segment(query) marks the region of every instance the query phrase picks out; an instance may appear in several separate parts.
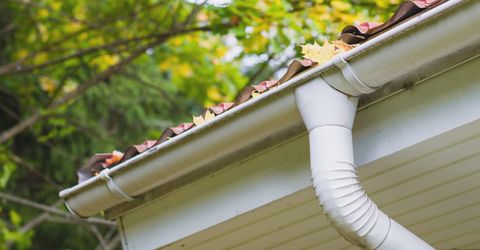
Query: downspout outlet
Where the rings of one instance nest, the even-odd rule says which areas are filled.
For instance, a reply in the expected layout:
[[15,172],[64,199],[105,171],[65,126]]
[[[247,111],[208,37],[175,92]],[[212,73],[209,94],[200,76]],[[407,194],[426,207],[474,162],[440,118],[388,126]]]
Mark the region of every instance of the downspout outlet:
[[334,89],[319,77],[299,87],[295,91],[296,103],[309,134],[311,171],[314,190],[318,199],[333,227],[347,240],[353,244],[368,249],[386,249],[390,250],[401,249],[435,249],[393,220],[379,209],[373,201],[369,198],[359,182],[357,174],[357,169],[354,163],[352,137],[352,128],[359,98],[349,96]]

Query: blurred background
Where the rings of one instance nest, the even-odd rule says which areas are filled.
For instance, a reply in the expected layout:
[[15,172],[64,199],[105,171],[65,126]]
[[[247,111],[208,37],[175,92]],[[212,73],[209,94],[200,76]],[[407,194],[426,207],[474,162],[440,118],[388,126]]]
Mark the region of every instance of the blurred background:
[[77,184],[76,172],[94,153],[125,149],[129,145],[138,144],[147,139],[158,139],[163,129],[191,120],[191,115],[199,115],[203,107],[234,99],[238,91],[247,85],[270,79],[278,79],[292,59],[300,57],[300,44],[335,40],[344,26],[367,21],[384,22],[392,13],[401,0],[339,0],[325,1],[248,0],[240,1],[218,0],[207,1],[131,0],[0,0],[0,249],[120,249],[119,237],[115,227],[99,220],[83,221],[71,217],[58,197],[58,191]]

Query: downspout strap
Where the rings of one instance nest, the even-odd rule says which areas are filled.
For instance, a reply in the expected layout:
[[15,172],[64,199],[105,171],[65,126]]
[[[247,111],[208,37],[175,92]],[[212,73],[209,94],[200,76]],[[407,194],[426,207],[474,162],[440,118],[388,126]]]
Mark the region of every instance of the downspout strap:
[[362,82],[359,78],[355,73],[353,69],[346,59],[344,59],[343,54],[344,53],[340,53],[339,55],[333,58],[333,63],[340,69],[342,73],[345,78],[350,84],[353,87],[361,93],[366,94],[374,92],[377,88],[373,88]]
[[123,200],[127,201],[131,201],[135,199],[135,198],[125,193],[115,182],[112,177],[108,175],[107,170],[107,168],[99,173],[99,178],[104,181],[105,181],[109,190],[115,195]]

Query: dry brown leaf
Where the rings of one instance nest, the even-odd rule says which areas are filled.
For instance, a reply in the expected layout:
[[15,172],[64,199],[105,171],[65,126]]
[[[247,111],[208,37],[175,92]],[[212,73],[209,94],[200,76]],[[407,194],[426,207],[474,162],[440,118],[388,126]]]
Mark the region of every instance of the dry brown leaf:
[[333,41],[332,44],[337,48],[338,48],[337,52],[335,53],[339,53],[338,49],[339,50],[345,52],[351,50],[353,47],[350,45],[340,40],[335,40],[337,41]]

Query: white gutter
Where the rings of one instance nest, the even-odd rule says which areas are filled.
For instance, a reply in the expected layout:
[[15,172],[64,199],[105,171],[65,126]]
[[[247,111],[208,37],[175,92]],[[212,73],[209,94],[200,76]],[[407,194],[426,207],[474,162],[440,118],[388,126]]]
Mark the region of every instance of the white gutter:
[[[195,128],[140,155],[111,169],[106,169],[102,175],[90,179],[78,185],[60,192],[60,196],[64,199],[71,212],[84,217],[91,216],[125,202],[154,188],[167,186],[178,180],[177,185],[182,185],[203,175],[197,173],[211,166],[224,166],[240,158],[249,156],[268,146],[270,142],[297,133],[302,130],[301,118],[296,110],[293,90],[301,84],[321,76],[330,85],[348,95],[357,96],[375,89],[391,80],[400,78],[404,75],[414,73],[423,66],[446,57],[458,50],[480,45],[480,37],[475,24],[480,23],[480,2],[475,0],[467,1],[451,0],[376,37],[343,55],[348,64],[343,66],[343,72],[347,75],[353,72],[370,88],[357,89],[356,84],[350,84],[333,62],[313,69],[285,83],[279,87],[239,106],[215,118],[210,122]],[[340,58],[335,58],[337,65],[342,65]],[[350,76],[350,82],[355,82]],[[434,17],[441,14],[441,18]],[[457,5],[463,5],[453,9]]]
[[[440,22],[432,22],[424,32],[416,32],[383,48],[378,48],[375,53],[367,53],[360,59],[356,58],[358,63],[350,63],[346,58],[358,53],[354,51],[335,57],[332,62],[339,69],[323,73],[316,79],[295,89],[295,96],[298,108],[309,133],[310,157],[313,185],[317,197],[332,225],[344,238],[353,244],[362,248],[390,250],[401,249],[435,249],[379,210],[375,203],[369,198],[359,182],[353,153],[352,130],[358,102],[358,96],[370,93],[387,83],[432,61],[439,59],[443,52],[434,52],[440,50],[451,54],[464,46],[479,45],[479,37],[472,29],[480,20],[474,13],[480,13],[480,5],[478,1],[471,1],[469,10],[464,5],[464,14],[446,17]],[[400,29],[418,25],[431,17],[451,8],[462,1],[451,1],[433,10],[395,28]],[[376,39],[386,39],[397,34],[394,28]],[[456,31],[454,36],[449,31]],[[465,43],[458,40],[467,39]]]

